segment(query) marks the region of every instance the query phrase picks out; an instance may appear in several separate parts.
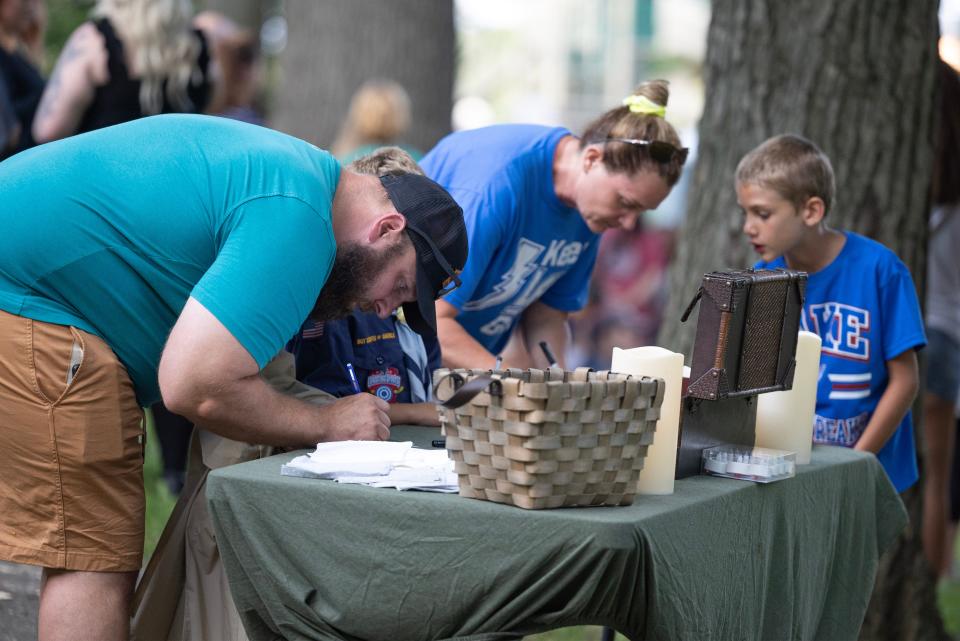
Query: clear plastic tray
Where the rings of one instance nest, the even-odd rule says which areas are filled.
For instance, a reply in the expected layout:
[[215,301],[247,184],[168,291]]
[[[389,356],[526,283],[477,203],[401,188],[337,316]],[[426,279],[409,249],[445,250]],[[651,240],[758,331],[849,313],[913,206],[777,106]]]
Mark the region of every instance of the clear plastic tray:
[[795,476],[796,470],[796,453],[787,451],[756,447],[723,445],[704,449],[702,456],[702,472],[708,474],[763,483],[771,482]]

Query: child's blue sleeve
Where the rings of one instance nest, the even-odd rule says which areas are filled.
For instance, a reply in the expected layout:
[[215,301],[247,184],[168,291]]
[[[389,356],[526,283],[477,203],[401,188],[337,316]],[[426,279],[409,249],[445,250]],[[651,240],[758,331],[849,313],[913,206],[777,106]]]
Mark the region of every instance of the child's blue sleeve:
[[913,281],[905,265],[891,252],[890,261],[881,267],[879,293],[884,325],[882,329],[883,343],[883,357],[886,362],[909,350],[924,347],[926,343],[919,303]]

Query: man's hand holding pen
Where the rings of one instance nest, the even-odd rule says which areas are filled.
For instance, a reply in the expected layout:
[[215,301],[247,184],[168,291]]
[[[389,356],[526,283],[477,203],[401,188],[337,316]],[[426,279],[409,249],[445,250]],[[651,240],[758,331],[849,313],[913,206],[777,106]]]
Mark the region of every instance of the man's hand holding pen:
[[389,439],[391,421],[388,414],[389,404],[375,395],[363,393],[351,362],[344,364],[354,391],[353,395],[341,398],[324,408],[332,414],[329,421],[333,435],[323,440],[385,440]]

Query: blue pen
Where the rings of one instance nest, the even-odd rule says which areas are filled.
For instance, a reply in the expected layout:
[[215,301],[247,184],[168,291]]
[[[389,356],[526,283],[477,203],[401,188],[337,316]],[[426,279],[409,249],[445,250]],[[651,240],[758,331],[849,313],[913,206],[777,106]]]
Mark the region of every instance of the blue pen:
[[345,366],[353,389],[355,393],[361,393],[362,391],[360,386],[353,366],[351,362],[346,362]]

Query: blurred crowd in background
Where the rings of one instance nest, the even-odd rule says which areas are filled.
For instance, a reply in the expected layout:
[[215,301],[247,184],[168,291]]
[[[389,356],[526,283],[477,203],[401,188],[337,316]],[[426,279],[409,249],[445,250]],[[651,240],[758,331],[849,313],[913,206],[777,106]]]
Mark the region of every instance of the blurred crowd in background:
[[[270,126],[271,95],[283,90],[274,65],[287,40],[282,3],[261,3],[261,25],[242,25],[222,13],[185,0],[47,0],[0,0],[0,113],[2,158],[32,145],[154,113],[176,111],[214,114]],[[524,122],[581,127],[587,116],[620,96],[649,71],[672,80],[671,119],[683,128],[684,143],[695,151],[695,125],[703,102],[700,74],[709,10],[707,1],[610,3],[595,1],[552,11],[539,0],[506,11],[502,1],[459,0],[456,5],[459,56],[451,129],[464,129],[502,122]],[[635,230],[605,234],[588,307],[573,317],[569,365],[608,368],[612,346],[654,344],[666,300],[665,278],[692,171],[686,171],[682,182],[658,211],[648,212]],[[336,138],[320,144],[346,163],[382,145],[397,144],[417,158],[424,152],[404,138],[415,115],[406,89],[392,78],[370,78],[354,89]],[[701,32],[699,37],[673,38],[667,29],[678,11],[685,15],[681,22]],[[520,55],[526,58],[537,79],[506,62]],[[560,30],[560,16],[582,24],[577,30]],[[537,25],[526,19],[536,13],[551,23]],[[548,47],[544,31],[554,34]],[[631,46],[615,46],[628,37]]]

